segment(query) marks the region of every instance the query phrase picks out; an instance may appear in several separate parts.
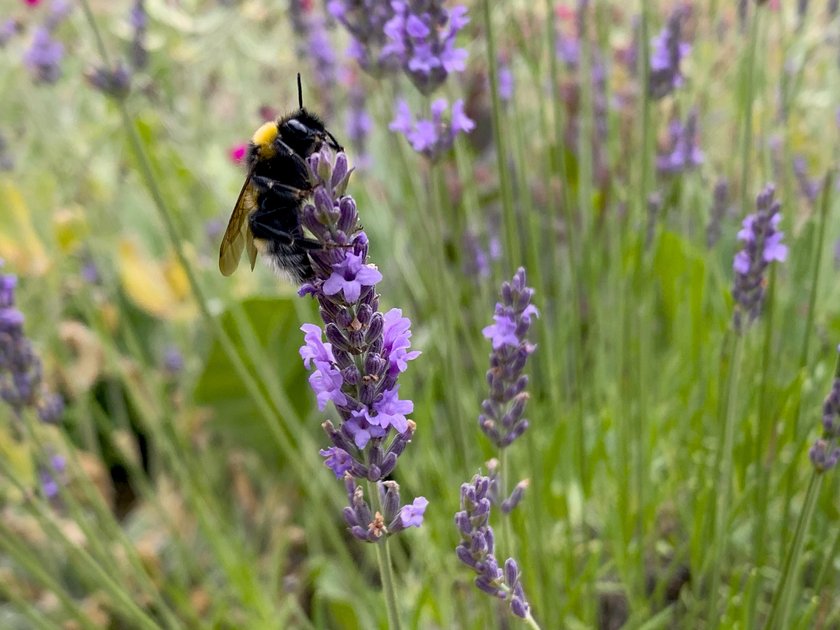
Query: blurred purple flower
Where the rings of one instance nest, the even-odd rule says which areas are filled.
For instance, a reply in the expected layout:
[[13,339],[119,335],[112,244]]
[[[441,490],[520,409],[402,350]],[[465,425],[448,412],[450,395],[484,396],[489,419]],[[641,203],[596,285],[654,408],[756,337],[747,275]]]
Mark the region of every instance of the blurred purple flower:
[[379,0],[328,0],[327,9],[330,15],[346,28],[353,38],[348,54],[357,61],[362,69],[375,76],[380,76],[385,73],[397,70],[401,65],[399,59],[383,51],[388,44],[389,40],[385,32],[385,26],[396,14],[391,2]]
[[793,158],[792,165],[794,173],[801,195],[805,198],[808,203],[813,205],[816,201],[819,195],[820,187],[819,181],[810,179],[807,169],[807,165],[804,156],[798,155]]
[[744,219],[738,238],[743,243],[743,247],[736,255],[733,262],[735,275],[732,293],[736,303],[733,321],[736,332],[741,333],[747,325],[758,317],[763,306],[766,281],[765,274],[767,268],[772,261],[784,262],[787,255],[787,247],[782,243],[783,233],[777,229],[781,219],[779,202],[774,200],[775,188],[770,183],[757,197],[757,211]]
[[[17,277],[10,274],[0,274],[0,398],[11,408],[15,418],[20,420],[28,409],[35,413],[41,422],[48,424],[58,424],[64,412],[64,401],[59,395],[49,391],[42,378],[42,364],[30,341],[24,334],[23,327],[25,319],[23,313],[16,308],[16,297]],[[50,458],[50,466],[41,470],[42,489],[48,498],[56,496],[64,467],[64,457],[56,456]]]
[[721,224],[725,216],[730,213],[729,202],[729,188],[728,181],[724,178],[720,178],[716,183],[713,196],[713,202],[710,214],[710,219],[706,229],[706,233],[707,247],[712,248],[720,238],[721,234]]
[[56,413],[60,416],[62,407],[47,390],[42,380],[42,363],[23,331],[24,315],[16,306],[15,300],[16,276],[9,274],[0,274],[0,396],[12,409],[15,415],[19,418],[28,407],[40,414],[42,410],[47,412],[42,419],[51,422],[57,421]]
[[690,53],[691,45],[681,40],[681,30],[685,9],[678,7],[672,13],[662,31],[653,39],[650,56],[649,92],[652,98],[661,99],[683,84],[684,79],[680,67],[680,62]]
[[529,396],[525,389],[528,383],[528,377],[522,373],[527,360],[536,348],[526,337],[531,325],[532,318],[538,316],[538,311],[531,301],[534,291],[526,285],[525,269],[519,268],[512,281],[503,283],[501,293],[502,301],[496,304],[494,317],[495,323],[484,328],[482,332],[485,338],[490,339],[493,350],[490,356],[490,368],[487,373],[487,379],[490,389],[490,396],[482,402],[479,426],[497,448],[507,447],[528,429],[528,421],[522,417]]
[[51,31],[44,26],[39,26],[35,28],[30,46],[24,56],[24,62],[36,82],[53,83],[61,76],[60,64],[64,55],[64,46],[52,37]]
[[[302,212],[302,223],[322,247],[308,253],[316,277],[300,288],[299,295],[312,295],[318,303],[325,329],[313,324],[303,324],[304,345],[299,351],[305,367],[312,371],[310,382],[322,411],[329,401],[334,404],[340,420],[338,428],[328,421],[322,425],[332,443],[332,447],[319,451],[336,477],[344,477],[350,505],[343,512],[352,536],[367,542],[376,542],[409,526],[418,525],[424,503],[413,502],[406,520],[401,518],[398,486],[393,482],[383,480],[393,472],[398,458],[412,438],[417,425],[406,417],[413,411],[413,401],[399,399],[398,376],[419,353],[410,351],[410,321],[396,308],[382,315],[375,286],[383,276],[367,259],[369,241],[360,226],[355,201],[345,193],[351,171],[344,153],[335,154],[325,146],[307,159],[310,180],[316,190]],[[356,479],[377,482],[385,514],[372,512]]]
[[466,7],[459,5],[447,10],[440,0],[392,0],[391,4],[395,14],[384,24],[383,29],[389,41],[382,50],[382,55],[392,57],[422,94],[429,94],[442,84],[450,74],[465,71],[467,54],[465,49],[455,47],[455,38],[469,21]]
[[697,119],[697,111],[693,108],[683,125],[677,118],[672,120],[669,126],[669,140],[668,145],[662,153],[657,156],[657,169],[661,174],[672,175],[687,171],[701,165],[704,160],[704,155],[698,144]]
[[514,91],[514,79],[512,71],[509,65],[505,63],[500,63],[498,70],[498,83],[499,97],[502,102],[508,102],[512,100]]
[[818,472],[822,473],[835,467],[840,459],[840,377],[835,373],[831,389],[824,402],[822,420],[823,432],[822,437],[815,442],[810,450],[809,455],[813,465]]
[[358,78],[353,78],[348,93],[349,106],[347,116],[346,133],[350,143],[357,155],[356,166],[365,165],[369,159],[367,153],[367,141],[373,126],[372,120],[366,109],[367,90]]
[[49,457],[48,464],[40,468],[39,475],[42,491],[45,497],[51,500],[58,496],[61,486],[66,482],[65,478],[66,470],[66,459],[61,455],[55,454]]
[[0,48],[2,48],[16,35],[22,31],[22,25],[16,18],[6,18],[0,25]]
[[455,514],[455,523],[460,535],[461,540],[456,549],[457,558],[476,573],[475,584],[482,591],[507,602],[513,615],[525,619],[530,619],[530,608],[521,584],[521,575],[514,559],[508,557],[502,570],[495,557],[495,536],[489,522],[491,511],[491,501],[489,496],[491,488],[491,479],[476,474],[470,482],[461,485],[461,510]]
[[136,70],[145,68],[148,63],[148,51],[146,47],[146,33],[148,22],[148,16],[145,7],[145,0],[135,0],[129,15],[129,23],[133,32],[130,58],[132,67]]
[[86,78],[91,86],[106,95],[118,99],[122,99],[126,97],[130,91],[131,79],[131,73],[129,69],[122,61],[118,60],[113,69],[103,66],[99,66],[89,70],[86,74]]
[[183,371],[185,364],[184,357],[179,348],[173,345],[165,347],[163,358],[163,365],[165,372],[171,376],[175,376],[179,374]]
[[319,91],[321,108],[327,116],[331,115],[334,106],[332,97],[338,80],[337,58],[327,31],[325,18],[316,7],[312,0],[290,0],[289,7],[289,14],[297,44],[296,46],[298,57],[311,59],[314,72],[314,79]]
[[433,162],[452,147],[455,139],[459,133],[468,133],[474,129],[475,123],[465,115],[463,100],[458,100],[453,103],[449,122],[444,120],[443,115],[448,106],[446,99],[436,99],[431,106],[431,118],[415,120],[408,105],[404,100],[400,99],[397,103],[395,117],[389,125],[390,130],[403,134],[407,139],[415,151],[422,154]]

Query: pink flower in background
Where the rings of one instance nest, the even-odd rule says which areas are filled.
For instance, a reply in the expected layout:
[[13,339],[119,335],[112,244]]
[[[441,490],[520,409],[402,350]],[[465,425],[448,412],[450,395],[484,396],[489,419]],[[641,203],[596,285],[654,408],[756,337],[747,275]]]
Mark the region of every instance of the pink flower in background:
[[36,6],[40,4],[40,0],[24,0],[25,4],[29,6]]
[[240,143],[233,146],[229,151],[229,156],[232,162],[236,164],[240,164],[243,160],[246,154],[247,150],[247,143]]

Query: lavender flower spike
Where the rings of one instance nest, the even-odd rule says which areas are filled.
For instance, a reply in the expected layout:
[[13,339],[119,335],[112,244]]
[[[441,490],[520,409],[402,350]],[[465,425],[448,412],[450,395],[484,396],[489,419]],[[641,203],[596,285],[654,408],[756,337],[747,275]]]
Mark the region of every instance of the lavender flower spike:
[[[840,459],[840,376],[836,372],[831,389],[823,404],[823,436],[816,441],[810,450],[809,455],[812,463],[818,472],[825,472],[835,467]],[[837,351],[840,352],[840,346]]]
[[[383,276],[367,259],[369,239],[361,228],[355,202],[345,191],[352,171],[344,153],[335,154],[325,146],[307,160],[310,179],[314,187],[312,202],[305,205],[301,215],[304,225],[322,247],[309,253],[315,278],[300,288],[300,295],[312,295],[318,302],[324,329],[314,324],[302,325],[305,342],[300,351],[305,367],[311,371],[309,382],[315,392],[321,411],[332,401],[339,416],[339,426],[327,421],[323,426],[333,446],[320,451],[327,466],[340,478],[344,477],[350,503],[344,514],[351,533],[361,541],[376,542],[407,527],[420,525],[428,501],[421,497],[401,508],[395,483],[382,481],[393,472],[398,458],[411,440],[416,426],[408,417],[413,410],[413,402],[400,397],[399,376],[420,353],[410,350],[410,322],[398,308],[381,314],[375,286]],[[386,514],[373,513],[355,479],[377,482]]]
[[671,15],[662,31],[653,39],[650,60],[649,89],[650,97],[657,100],[663,98],[682,85],[684,79],[679,65],[683,59],[691,50],[691,45],[681,40],[681,31],[684,14],[684,9],[677,8]]
[[704,160],[704,155],[698,144],[697,119],[697,112],[694,108],[689,114],[684,125],[677,119],[672,120],[669,127],[669,145],[665,151],[657,157],[657,169],[661,174],[672,175],[684,172],[700,166]]
[[713,196],[713,204],[711,209],[709,222],[706,228],[706,233],[707,247],[711,249],[721,237],[721,223],[726,215],[729,213],[729,186],[727,178],[721,178],[716,181]]
[[508,602],[511,612],[522,619],[531,619],[530,607],[521,584],[521,576],[514,558],[508,558],[504,564],[504,568],[500,567],[494,555],[494,534],[489,522],[491,507],[491,479],[476,474],[470,482],[461,485],[461,510],[455,514],[455,522],[462,540],[456,548],[456,554],[460,561],[470,567],[476,573],[475,584],[479,589],[490,595]]
[[525,389],[529,378],[521,373],[528,358],[536,348],[526,337],[533,317],[538,316],[538,311],[531,301],[534,291],[526,285],[525,269],[519,268],[512,281],[503,283],[501,291],[502,301],[496,304],[494,319],[495,323],[484,328],[483,335],[490,340],[493,348],[490,357],[490,368],[486,374],[491,393],[481,406],[482,412],[479,416],[479,424],[482,430],[498,448],[505,448],[524,433],[528,426],[528,421],[522,417],[529,397]]
[[400,99],[397,103],[395,117],[389,126],[390,130],[403,134],[411,144],[413,149],[433,162],[452,147],[456,138],[459,133],[468,133],[475,128],[475,123],[467,117],[464,111],[464,101],[460,99],[454,102],[451,109],[451,114],[448,121],[444,121],[443,115],[448,107],[447,100],[442,98],[434,101],[431,106],[432,118],[415,120],[406,101]]
[[735,273],[734,284],[732,293],[736,303],[733,321],[736,332],[741,333],[747,325],[759,316],[764,302],[766,281],[765,274],[770,262],[775,261],[783,262],[787,255],[787,247],[782,243],[783,233],[777,229],[781,219],[779,202],[774,200],[775,188],[770,183],[757,197],[757,211],[744,219],[738,238],[743,242],[743,247],[735,256],[733,266]]
[[60,396],[48,392],[42,380],[42,364],[29,339],[25,336],[23,328],[24,314],[16,308],[15,291],[17,284],[17,276],[0,274],[0,396],[12,409],[16,417],[20,418],[26,409],[33,409],[44,423],[57,423],[63,412],[63,402]]
[[383,55],[394,57],[421,93],[428,95],[443,83],[450,73],[465,71],[467,53],[465,49],[455,48],[455,38],[469,21],[466,7],[459,5],[447,10],[440,0],[392,0],[391,4],[395,14],[384,26],[384,31],[390,42],[383,48]]
[[379,0],[328,0],[327,9],[331,16],[346,28],[353,38],[348,54],[355,59],[364,71],[374,76],[381,76],[385,73],[398,70],[401,60],[384,50],[390,40],[385,32],[385,25],[396,15],[392,3]]

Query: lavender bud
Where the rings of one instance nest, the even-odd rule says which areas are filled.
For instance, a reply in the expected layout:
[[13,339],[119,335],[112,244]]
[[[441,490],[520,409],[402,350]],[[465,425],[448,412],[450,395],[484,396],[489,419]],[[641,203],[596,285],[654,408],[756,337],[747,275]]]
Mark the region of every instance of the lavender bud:
[[383,459],[379,467],[380,479],[389,476],[395,468],[398,460],[398,454],[388,452]]
[[380,484],[380,494],[384,512],[384,517],[385,521],[390,522],[394,520],[400,508],[400,502],[399,485],[393,481],[385,481]]
[[475,579],[475,584],[479,589],[492,596],[502,599],[506,599],[506,593],[504,589],[496,585],[496,582],[482,575]]
[[524,493],[529,484],[528,480],[523,480],[518,483],[509,497],[501,503],[501,508],[503,513],[508,514],[514,510],[520,502],[524,496]]
[[735,275],[732,292],[737,306],[732,320],[736,332],[742,333],[747,323],[751,322],[757,318],[763,306],[765,291],[764,286],[766,269],[772,261],[785,261],[787,254],[787,247],[781,242],[784,233],[777,229],[781,219],[780,204],[773,199],[775,191],[773,185],[768,185],[758,196],[756,201],[757,211],[744,219],[742,228],[737,237],[745,244],[736,255],[733,264]]

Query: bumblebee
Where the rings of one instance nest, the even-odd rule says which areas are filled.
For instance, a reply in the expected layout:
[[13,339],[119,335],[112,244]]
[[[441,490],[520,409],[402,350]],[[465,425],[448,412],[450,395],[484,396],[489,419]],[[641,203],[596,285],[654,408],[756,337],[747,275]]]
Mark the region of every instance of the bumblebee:
[[252,271],[259,251],[277,269],[299,285],[313,278],[313,272],[307,252],[321,248],[318,242],[305,236],[300,221],[300,214],[304,201],[312,195],[312,186],[308,177],[306,159],[326,144],[336,151],[344,150],[318,116],[304,109],[300,78],[298,74],[299,108],[296,112],[260,126],[252,136],[246,157],[247,175],[223,237],[220,249],[219,266],[222,275],[229,276],[237,269],[243,250],[247,250]]

